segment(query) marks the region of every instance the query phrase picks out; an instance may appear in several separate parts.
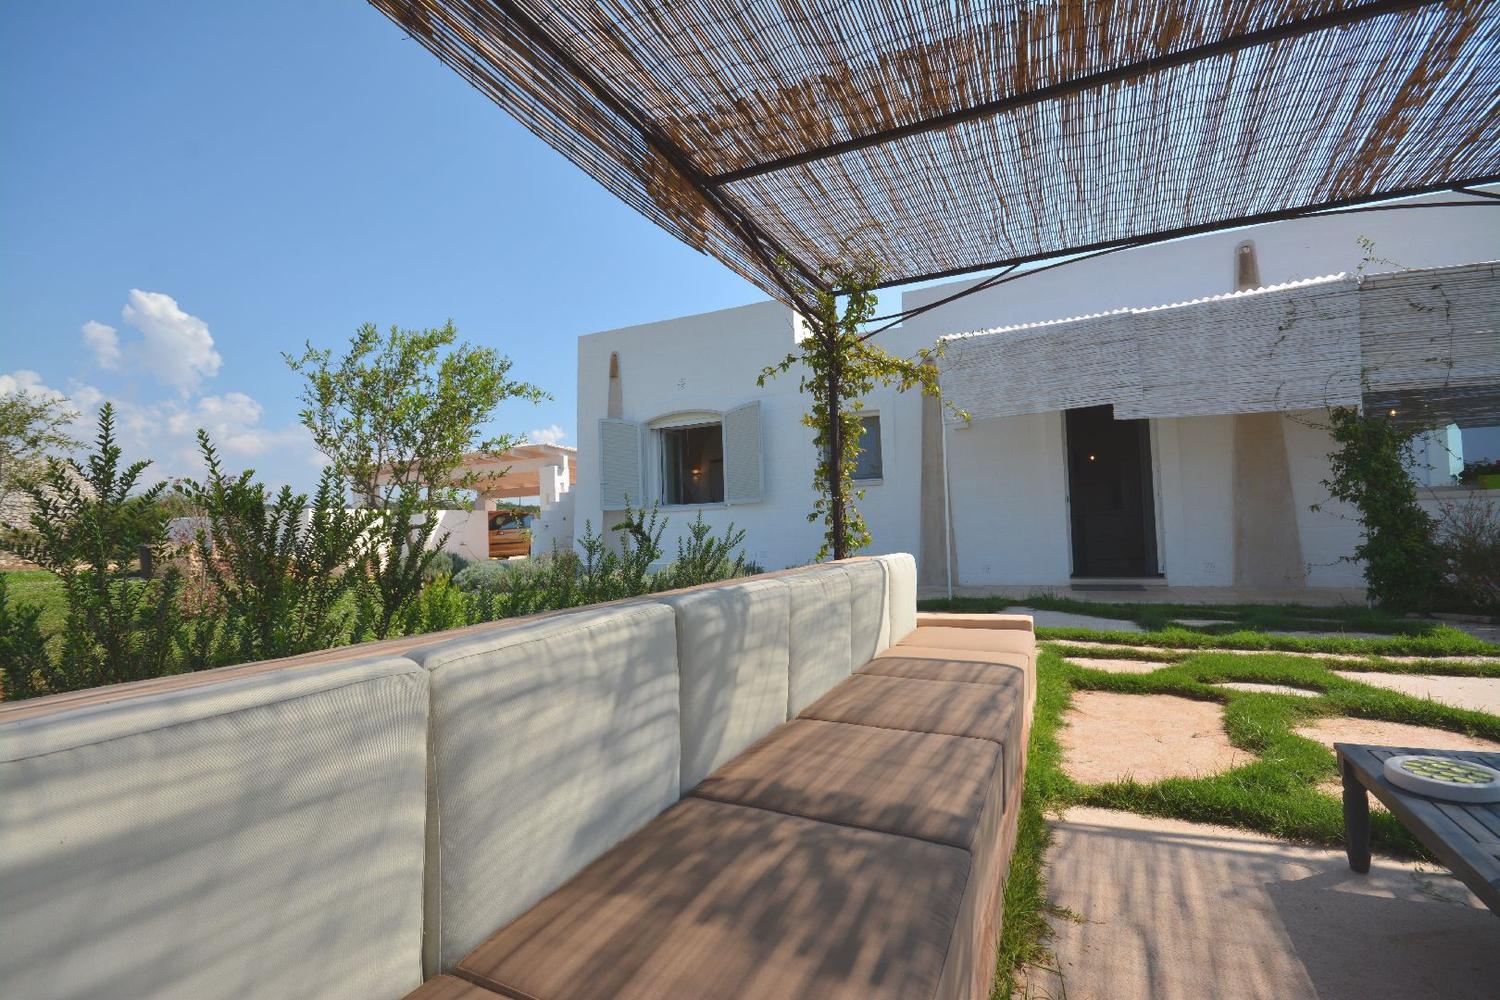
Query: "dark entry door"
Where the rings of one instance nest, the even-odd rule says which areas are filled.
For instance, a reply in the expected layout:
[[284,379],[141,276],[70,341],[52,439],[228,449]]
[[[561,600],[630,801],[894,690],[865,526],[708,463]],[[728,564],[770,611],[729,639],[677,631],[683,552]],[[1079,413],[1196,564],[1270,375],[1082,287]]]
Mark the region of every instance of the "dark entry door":
[[1111,405],[1066,410],[1069,493],[1074,577],[1153,576],[1157,574],[1155,523],[1148,421],[1114,419]]

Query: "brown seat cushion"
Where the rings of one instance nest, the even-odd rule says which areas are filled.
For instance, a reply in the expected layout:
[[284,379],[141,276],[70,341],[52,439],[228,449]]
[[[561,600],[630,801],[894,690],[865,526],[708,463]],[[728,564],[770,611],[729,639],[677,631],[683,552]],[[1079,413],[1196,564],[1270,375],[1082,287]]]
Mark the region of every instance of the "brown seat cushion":
[[428,981],[416,990],[407,995],[406,1000],[495,1000],[499,995],[459,978],[447,975],[441,975]]
[[1031,631],[1014,629],[989,629],[965,627],[920,626],[896,646],[926,647],[953,650],[982,650],[994,652],[1018,653],[1035,657],[1035,637]]
[[954,650],[900,645],[883,651],[861,668],[860,672],[921,679],[958,681],[972,683],[1005,684],[1008,674],[1030,670],[1030,658],[1023,654],[972,650]]
[[1020,740],[1026,693],[1026,678],[1021,671],[1009,672],[1002,683],[986,684],[889,676],[860,672],[839,684],[801,713],[802,718],[920,732],[988,739],[1021,752]]
[[799,719],[779,727],[701,782],[693,791],[693,795],[851,826],[924,839],[968,849],[974,844],[982,810],[989,799],[1003,796],[1002,748],[990,741],[804,719]]
[[973,973],[964,962],[971,924],[958,922],[961,907],[976,917],[969,853],[952,847],[689,796],[582,870],[578,875],[472,952],[459,964],[459,974],[505,994],[535,1000],[628,1000],[735,997],[869,1000],[963,995],[954,985]]

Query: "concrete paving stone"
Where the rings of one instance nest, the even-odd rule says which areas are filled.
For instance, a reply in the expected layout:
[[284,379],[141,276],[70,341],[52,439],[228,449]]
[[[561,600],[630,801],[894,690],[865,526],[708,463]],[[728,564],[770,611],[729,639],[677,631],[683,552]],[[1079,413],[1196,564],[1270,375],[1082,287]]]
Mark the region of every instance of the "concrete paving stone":
[[1219,682],[1212,686],[1232,689],[1245,692],[1279,694],[1312,698],[1321,696],[1321,692],[1315,690],[1274,683],[1252,682]]
[[1173,665],[1169,662],[1161,661],[1084,657],[1076,657],[1067,661],[1076,666],[1113,673],[1144,674]]
[[1040,610],[1017,606],[1006,608],[1003,613],[1012,614],[1028,614],[1033,616],[1035,627],[1060,628],[1079,628],[1103,631],[1143,633],[1147,631],[1133,621],[1047,610]]
[[[1186,654],[1198,652],[1226,653],[1236,655],[1293,655],[1334,662],[1363,662],[1373,658],[1366,654],[1314,653],[1289,652],[1269,650],[1220,649],[1204,650],[1173,649],[1168,647],[1099,642],[1090,640],[1070,640],[1042,640],[1056,646],[1065,653],[1069,647],[1112,651],[1154,653],[1171,652]],[[1459,664],[1500,664],[1500,657],[1488,656],[1468,656],[1446,657],[1393,655],[1379,657],[1394,663],[1429,662],[1439,660]]]
[[1170,777],[1201,777],[1225,771],[1245,762],[1249,756],[1231,745],[1223,726],[1222,704],[1168,695],[1141,695],[1094,691],[1075,691],[1058,736],[1064,771],[1077,782],[1096,784],[1132,779],[1146,784]]
[[1447,750],[1500,751],[1500,743],[1436,728],[1377,720],[1346,717],[1324,717],[1312,723],[1294,728],[1296,734],[1317,741],[1331,750],[1335,742]]
[[1345,679],[1387,689],[1420,698],[1427,698],[1447,705],[1500,715],[1500,678],[1484,678],[1380,673],[1340,670],[1335,670],[1335,674]]
[[1343,851],[1286,844],[1257,833],[1076,806],[1055,822],[1048,858],[1049,901],[1076,914],[1078,920],[1054,919],[1055,972],[1037,971],[1024,978],[1018,995],[1073,1000],[1206,1000],[1363,1000],[1370,997],[1400,997],[1404,1000],[1493,1000],[1500,977],[1500,926],[1471,893],[1443,870],[1377,857],[1368,876],[1350,873]]

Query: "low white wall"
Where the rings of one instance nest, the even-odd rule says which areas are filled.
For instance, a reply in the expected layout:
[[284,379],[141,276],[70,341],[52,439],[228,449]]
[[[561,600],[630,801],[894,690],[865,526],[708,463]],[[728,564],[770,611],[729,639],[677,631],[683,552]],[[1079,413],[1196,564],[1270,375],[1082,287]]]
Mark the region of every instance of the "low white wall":
[[572,548],[574,541],[574,518],[576,506],[576,495],[570,491],[560,494],[552,504],[542,510],[532,523],[532,541],[531,552],[533,556],[550,553],[553,549],[564,550]]
[[443,510],[439,514],[440,525],[430,544],[437,545],[440,541],[442,549],[471,561],[489,559],[488,538],[488,520],[486,511],[464,510]]

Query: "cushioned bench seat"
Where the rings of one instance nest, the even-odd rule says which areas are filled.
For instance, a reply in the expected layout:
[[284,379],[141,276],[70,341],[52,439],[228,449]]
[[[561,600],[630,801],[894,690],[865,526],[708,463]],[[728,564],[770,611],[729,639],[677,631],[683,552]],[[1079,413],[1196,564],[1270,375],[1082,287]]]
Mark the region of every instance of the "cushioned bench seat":
[[976,738],[1014,746],[1019,735],[1026,679],[1018,672],[1007,673],[1000,683],[988,684],[887,676],[861,672],[848,678],[802,712],[802,718],[919,732]]
[[982,810],[1001,783],[1001,747],[991,741],[799,718],[775,730],[693,789],[693,795],[829,822],[928,840],[969,850],[973,845]]
[[955,847],[689,796],[595,861],[560,888],[470,953],[458,966],[457,975],[519,1000],[631,1000],[732,997],[870,1000],[967,996],[970,970],[957,966],[952,941],[966,937],[961,916],[970,879],[970,854]]
[[971,627],[959,627],[920,625],[899,643],[897,647],[916,647],[952,650],[973,650],[1024,655],[1029,658],[1035,655],[1034,637],[1031,633],[1012,629],[983,629]]
[[440,975],[428,981],[422,986],[407,996],[406,1000],[496,1000],[500,995],[475,985],[463,979],[447,975]]
[[919,648],[898,646],[884,652],[869,662],[858,673],[918,679],[1004,685],[1011,674],[1023,675],[1027,668],[1025,654],[991,653],[986,651]]

